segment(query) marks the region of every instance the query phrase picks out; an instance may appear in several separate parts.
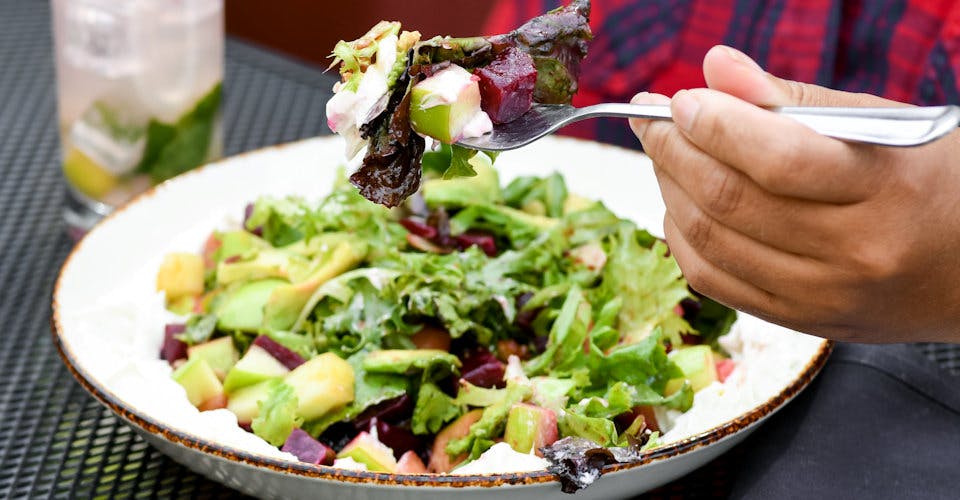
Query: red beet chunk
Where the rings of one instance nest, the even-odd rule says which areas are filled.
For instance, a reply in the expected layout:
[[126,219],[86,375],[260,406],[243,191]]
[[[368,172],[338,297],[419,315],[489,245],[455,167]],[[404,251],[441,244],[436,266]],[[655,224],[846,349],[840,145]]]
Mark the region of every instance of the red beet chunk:
[[476,69],[475,73],[479,78],[479,84],[481,95],[481,106],[494,123],[507,123],[517,118],[530,109],[533,101],[533,94],[537,73],[531,56],[521,50],[511,47],[498,55],[489,65]]
[[477,350],[465,352],[461,360],[462,362],[461,378],[476,386],[488,388],[502,386],[505,369],[505,365],[496,358],[492,353],[485,349],[477,349]]
[[363,413],[354,420],[354,425],[357,431],[368,430],[373,419],[385,422],[395,423],[409,418],[412,414],[414,407],[414,401],[409,395],[405,394],[402,396],[388,400],[366,409]]
[[404,453],[411,450],[416,451],[421,446],[421,441],[406,428],[375,419],[371,423],[371,427],[375,427],[378,440],[393,450],[395,458],[399,459]]
[[160,358],[167,361],[172,365],[177,360],[187,358],[187,344],[174,336],[185,332],[185,324],[167,324],[165,327],[164,341],[161,348]]
[[301,429],[295,429],[288,437],[281,450],[295,455],[300,461],[313,464],[322,465],[332,465],[335,457],[335,452],[330,448],[313,438],[306,432]]
[[462,250],[475,245],[479,247],[485,254],[492,257],[496,255],[497,249],[493,236],[488,234],[475,232],[468,232],[457,236],[455,238],[459,247]]
[[292,370],[304,363],[305,359],[295,352],[291,350],[267,336],[261,335],[254,340],[253,345],[257,345],[265,350],[272,356],[289,369]]
[[426,239],[432,239],[436,237],[438,233],[436,228],[420,220],[413,218],[404,218],[399,221],[401,225],[402,225],[411,233]]

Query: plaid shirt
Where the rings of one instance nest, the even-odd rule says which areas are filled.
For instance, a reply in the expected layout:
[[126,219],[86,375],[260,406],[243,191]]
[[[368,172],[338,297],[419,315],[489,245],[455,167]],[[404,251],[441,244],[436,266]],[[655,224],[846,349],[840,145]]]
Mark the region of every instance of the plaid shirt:
[[[579,92],[573,102],[579,106],[608,101],[627,101],[635,92],[648,91],[670,95],[681,89],[705,86],[701,64],[707,50],[718,43],[733,46],[748,54],[767,70],[780,77],[853,92],[863,92],[922,105],[960,103],[960,1],[941,0],[594,0],[590,22],[595,35],[583,67]],[[507,32],[529,19],[563,3],[557,0],[498,0],[485,27],[487,33]],[[639,144],[621,120],[589,120],[564,129],[567,134],[639,148]]]

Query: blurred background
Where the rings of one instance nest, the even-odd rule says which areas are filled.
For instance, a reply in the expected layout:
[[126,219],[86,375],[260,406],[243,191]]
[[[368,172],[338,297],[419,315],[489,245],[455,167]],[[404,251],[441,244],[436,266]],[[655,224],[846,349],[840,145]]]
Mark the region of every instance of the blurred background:
[[[494,3],[489,0],[416,0],[400,2],[393,0],[359,0],[340,2],[319,2],[315,0],[285,0],[281,2],[265,2],[261,0],[229,0],[225,6],[226,31],[230,34],[250,42],[271,48],[311,63],[326,65],[330,62],[327,57],[338,40],[354,40],[380,20],[400,21],[405,28],[418,29],[425,39],[438,35],[467,36],[480,34]],[[457,16],[451,16],[451,8],[455,9]]]

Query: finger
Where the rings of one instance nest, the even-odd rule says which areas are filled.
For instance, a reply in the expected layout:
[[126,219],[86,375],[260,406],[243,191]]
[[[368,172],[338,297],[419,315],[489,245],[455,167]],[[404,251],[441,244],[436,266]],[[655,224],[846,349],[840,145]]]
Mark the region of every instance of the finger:
[[[667,105],[670,103],[670,99],[664,95],[645,92],[637,93],[631,100],[632,104],[652,104]],[[642,141],[647,128],[654,120],[635,118],[630,118],[629,121],[630,126],[637,138]],[[669,125],[667,122],[663,122],[658,125],[663,126]]]
[[669,215],[685,241],[700,257],[740,280],[781,297],[803,297],[823,291],[836,276],[831,268],[811,258],[772,248],[725,225],[703,212],[689,196],[675,185],[667,174],[662,175],[661,187]]
[[647,152],[654,161],[655,170],[666,200],[668,190],[681,190],[708,216],[756,240],[783,251],[821,258],[832,257],[834,251],[828,243],[834,240],[829,229],[842,226],[830,223],[839,216],[836,206],[770,194],[742,173],[725,165],[710,157],[691,144],[674,126],[647,134],[648,143],[658,145]]
[[785,307],[772,293],[740,280],[702,258],[685,240],[682,233],[668,214],[664,219],[665,235],[671,254],[676,260],[684,276],[691,288],[729,307],[749,313],[765,319],[772,319],[781,316]]
[[744,173],[765,190],[780,195],[833,203],[851,203],[865,200],[878,190],[879,184],[885,177],[879,173],[884,166],[879,160],[876,149],[853,145],[820,135],[809,128],[789,118],[752,105],[729,95],[708,88],[677,92],[672,101],[673,120],[689,140],[708,155]]
[[708,87],[734,96],[760,106],[840,106],[865,107],[904,106],[904,104],[867,94],[843,92],[822,87],[778,78],[766,72],[754,61],[745,54],[730,47],[719,45],[710,49],[703,59],[703,71]]

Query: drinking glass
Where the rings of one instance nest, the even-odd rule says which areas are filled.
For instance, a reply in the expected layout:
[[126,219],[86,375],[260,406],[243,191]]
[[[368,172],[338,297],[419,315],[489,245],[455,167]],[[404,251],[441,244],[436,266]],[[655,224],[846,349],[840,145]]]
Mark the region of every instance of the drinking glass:
[[62,166],[68,190],[64,215],[70,235],[81,235],[106,214],[149,187],[222,155],[221,84],[223,73],[223,0],[52,0]]

